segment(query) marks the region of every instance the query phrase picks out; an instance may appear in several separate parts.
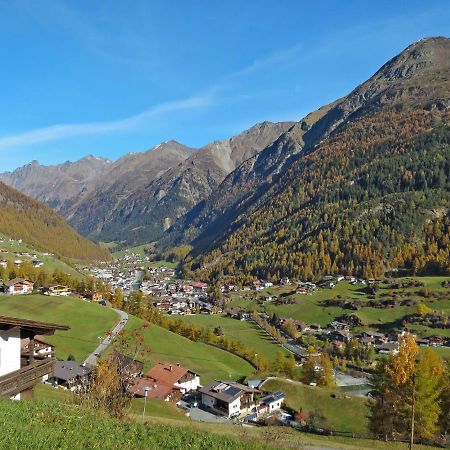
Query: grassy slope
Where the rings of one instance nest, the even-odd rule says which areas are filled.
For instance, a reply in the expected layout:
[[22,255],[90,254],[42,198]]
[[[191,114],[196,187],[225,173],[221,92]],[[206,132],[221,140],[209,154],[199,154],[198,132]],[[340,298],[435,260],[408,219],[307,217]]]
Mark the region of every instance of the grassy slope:
[[[381,308],[364,307],[357,311],[350,310],[337,307],[325,307],[320,303],[324,300],[332,299],[340,295],[346,296],[353,300],[368,301],[367,297],[360,286],[354,286],[341,280],[334,289],[320,289],[311,295],[294,294],[290,296],[296,303],[285,305],[277,305],[271,302],[265,304],[267,311],[276,313],[280,316],[290,317],[308,323],[316,322],[325,325],[343,314],[355,314],[360,317],[365,325],[376,328],[384,324],[393,324],[407,314],[417,312],[417,306],[398,306],[394,308]],[[272,293],[278,295],[283,292],[291,292],[294,287],[277,287],[258,292],[233,294],[233,300],[229,306],[241,306],[250,310],[258,308],[257,298]],[[410,298],[427,305],[434,310],[450,313],[450,298],[438,299],[428,299],[415,295]],[[432,291],[442,292],[441,282],[448,279],[448,277],[413,277],[424,282],[426,287]],[[448,330],[434,329],[418,326],[417,331],[420,336],[429,336],[434,334],[449,335]],[[396,292],[386,288],[378,291],[376,295],[377,300],[381,298],[382,293]],[[416,291],[420,288],[410,288],[398,290],[411,291]]]
[[16,240],[12,244],[6,236],[0,235],[0,239],[4,239],[4,243],[0,243],[0,248],[3,248],[9,251],[9,253],[3,253],[0,255],[0,259],[10,260],[13,261],[18,258],[24,261],[33,259],[26,257],[16,257],[14,253],[21,252],[28,252],[31,254],[36,254],[38,260],[42,261],[44,264],[41,268],[47,272],[52,272],[55,270],[59,270],[63,272],[79,278],[84,276],[61,260],[54,256],[45,256],[40,252],[35,250],[26,243],[19,244]]
[[[377,441],[336,437],[324,437],[300,433],[292,429],[282,427],[250,428],[157,418],[149,418],[146,425],[137,422],[104,418],[101,414],[83,410],[75,406],[52,401],[18,402],[3,400],[0,405],[0,422],[3,426],[0,435],[0,449],[31,448],[35,450],[45,450],[49,448],[68,449],[164,449],[179,450],[221,449],[234,450],[277,448],[304,448],[304,446],[315,446],[308,448],[354,450],[378,449],[406,450],[407,445],[400,443],[386,443]],[[431,449],[432,448],[416,445],[417,450]]]
[[[148,399],[146,409],[146,417],[153,417],[167,419],[174,419],[184,421],[188,420],[183,411],[171,403],[156,399]],[[51,401],[70,402],[70,391],[55,388],[45,384],[38,384],[34,389],[34,395],[32,400],[47,401]],[[142,417],[143,405],[144,399],[132,399],[132,404],[131,404],[128,412],[140,418]]]
[[147,426],[135,422],[104,418],[97,414],[76,407],[53,402],[48,403],[34,402],[21,402],[3,401],[0,408],[0,421],[3,425],[0,437],[0,447],[5,449],[10,448],[32,448],[36,450],[52,448],[65,449],[184,449],[254,449],[265,448],[262,444],[248,441],[244,443],[235,438],[227,436],[220,436],[185,428],[179,428],[167,425]]
[[2,315],[39,320],[68,325],[72,328],[68,331],[57,331],[54,336],[49,336],[46,340],[56,346],[56,356],[65,360],[71,352],[77,360],[82,360],[97,347],[99,342],[98,337],[103,336],[118,322],[119,316],[112,310],[92,303],[69,297],[52,297],[40,295],[6,296],[1,295],[0,300],[0,314]]
[[[366,405],[366,399],[355,397],[345,398],[341,392],[303,385],[299,383],[285,381],[276,379],[267,381],[263,386],[264,390],[271,391],[282,390],[286,395],[288,405],[298,411],[302,410],[306,412],[319,411],[325,418],[330,428],[340,431],[346,431],[358,433],[367,433],[367,421],[368,409]],[[331,393],[336,392],[338,398],[332,398]]]
[[[189,421],[188,417],[185,415],[184,411],[172,403],[157,399],[148,399],[146,409],[145,418],[152,417],[167,419],[174,419],[180,421]],[[133,399],[130,407],[128,411],[130,415],[142,418],[142,415],[144,403],[144,399]]]
[[249,348],[253,348],[258,354],[262,355],[271,360],[275,359],[277,352],[282,349],[262,330],[252,322],[246,321],[241,321],[218,315],[204,315],[200,314],[198,315],[180,316],[181,319],[187,322],[213,329],[220,326],[226,336],[240,341]]
[[[146,343],[151,349],[151,353],[145,355],[144,361],[146,371],[154,364],[158,362],[165,362],[178,363],[198,373],[201,377],[202,384],[205,384],[217,378],[230,379],[237,380],[251,374],[253,370],[252,366],[242,359],[225,351],[215,348],[199,342],[193,342],[183,337],[155,325],[151,325],[149,328],[142,330]],[[134,317],[130,317],[130,320],[125,330],[130,331],[141,328],[143,321]]]
[[[72,328],[68,331],[57,331],[54,336],[50,336],[46,339],[56,346],[56,356],[65,360],[71,352],[77,360],[82,360],[98,346],[98,337],[103,335],[113,327],[118,320],[117,314],[112,310],[99,305],[72,298],[62,297],[51,297],[40,295],[29,295],[27,296],[0,296],[0,314],[5,315],[46,321],[68,325]],[[252,366],[242,359],[225,351],[208,346],[202,343],[196,343],[157,326],[152,326],[144,331],[146,342],[153,351],[145,357],[146,370],[157,362],[166,362],[179,363],[199,373],[202,378],[202,382],[206,383],[216,378],[230,378],[235,380],[250,375],[253,370]],[[131,317],[126,329],[130,331],[142,327],[143,321],[135,317]]]

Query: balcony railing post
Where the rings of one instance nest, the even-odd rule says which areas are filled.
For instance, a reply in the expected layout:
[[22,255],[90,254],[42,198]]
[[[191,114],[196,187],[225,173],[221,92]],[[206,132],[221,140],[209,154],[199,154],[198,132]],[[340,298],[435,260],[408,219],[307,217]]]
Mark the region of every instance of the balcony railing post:
[[0,377],[0,396],[4,396],[11,397],[39,383],[44,375],[48,375],[52,374],[54,361],[53,359],[48,358],[43,361],[39,361],[15,371]]

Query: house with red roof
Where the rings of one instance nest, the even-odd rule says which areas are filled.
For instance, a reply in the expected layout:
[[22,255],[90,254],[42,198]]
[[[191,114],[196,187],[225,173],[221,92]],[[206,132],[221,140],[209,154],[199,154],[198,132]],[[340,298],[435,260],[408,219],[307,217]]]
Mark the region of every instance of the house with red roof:
[[194,291],[194,292],[201,293],[206,292],[208,287],[208,284],[201,282],[193,282],[189,285],[191,285]]
[[133,385],[128,390],[131,394],[137,397],[145,397],[145,392],[147,392],[147,397],[163,399],[167,401],[172,401],[181,397],[181,395],[189,391],[196,390],[200,385],[200,379],[199,375],[187,369],[182,367],[178,364],[165,364],[159,363],[147,372],[146,377],[138,377],[133,381]]

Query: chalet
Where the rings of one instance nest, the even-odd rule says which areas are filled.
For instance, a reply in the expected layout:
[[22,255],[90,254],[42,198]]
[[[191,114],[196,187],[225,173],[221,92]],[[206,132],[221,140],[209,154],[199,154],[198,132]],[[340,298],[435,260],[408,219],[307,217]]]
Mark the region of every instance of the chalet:
[[348,330],[347,331],[343,330],[334,330],[327,334],[327,339],[331,341],[336,341],[345,343],[351,340],[351,336]]
[[178,389],[183,393],[195,390],[200,386],[200,377],[195,373],[177,364],[162,364],[160,363],[155,366],[147,373],[147,377],[154,380],[155,382],[167,385]]
[[145,377],[137,377],[133,380],[132,385],[128,388],[128,392],[135,397],[144,397],[161,399],[167,401],[177,401],[181,399],[182,394],[197,389],[200,385],[200,379],[198,375],[178,365],[166,364],[158,364],[150,370]]
[[135,377],[143,375],[144,363],[122,354],[123,353],[116,352],[114,355],[114,360],[117,364],[118,368],[121,373],[125,373],[131,376],[135,376]]
[[264,288],[263,284],[259,281],[254,281],[253,284],[253,289],[257,291],[264,289]]
[[362,338],[371,338],[373,344],[382,344],[387,342],[388,340],[387,336],[383,333],[371,331],[365,331],[361,334]]
[[257,404],[254,399],[254,394],[258,392],[256,389],[231,381],[223,381],[217,380],[207,386],[199,390],[202,396],[202,405],[214,413],[228,417],[233,417],[238,416],[244,413],[248,413],[257,412]]
[[6,260],[0,260],[0,267],[6,268],[8,263]]
[[[52,375],[55,362],[54,358],[45,358],[36,362],[35,353],[35,339],[37,335],[44,336],[51,335],[57,330],[69,330],[68,326],[42,322],[32,320],[0,316],[0,396],[18,399],[32,391],[34,385],[39,383],[46,379]],[[28,338],[27,346],[28,354],[22,354],[21,341]]]
[[88,294],[87,297],[90,301],[96,302],[100,302],[103,298],[101,293],[97,292],[92,292]]
[[328,327],[329,328],[336,331],[348,331],[350,327],[349,326],[347,323],[337,322],[339,321],[334,321],[330,323]]
[[208,284],[201,282],[192,282],[191,284],[191,288],[192,286],[194,292],[201,293],[206,292],[207,288],[208,288]]
[[34,287],[34,283],[28,279],[18,278],[14,278],[4,284],[4,288],[6,293],[11,295],[30,294],[33,292]]
[[[45,342],[43,336],[35,336],[34,343],[34,358],[37,359],[51,358],[54,353],[54,346]],[[30,349],[30,339],[29,337],[21,339],[21,351],[22,357],[26,357],[29,353]]]
[[429,339],[425,338],[420,338],[416,340],[417,345],[422,346],[429,346]]
[[305,332],[310,330],[310,328],[306,323],[295,320],[293,322],[296,327],[297,331],[301,332]]
[[399,343],[397,342],[388,342],[378,345],[375,346],[375,347],[379,354],[391,354],[396,355],[399,351]]
[[64,285],[60,285],[58,284],[59,285],[48,286],[42,289],[42,293],[45,295],[52,296],[68,296],[72,293],[69,287]]
[[4,249],[5,248],[0,248],[0,253],[4,254],[8,253],[8,250]]
[[264,382],[266,380],[260,380],[256,379],[254,380],[247,380],[247,386],[248,386],[254,389],[258,389]]
[[261,280],[261,285],[265,288],[272,287],[273,285],[273,283],[267,280]]
[[434,346],[442,346],[444,343],[444,338],[441,336],[432,336],[428,338],[429,344],[429,345]]
[[281,391],[277,391],[260,399],[260,404],[258,408],[258,414],[266,413],[270,413],[280,409],[285,398],[285,394]]
[[183,291],[185,294],[189,294],[193,293],[194,289],[195,288],[191,285],[184,285],[183,287]]
[[41,267],[45,264],[43,262],[38,260],[34,260],[33,262],[32,260],[32,266],[35,267]]
[[73,391],[79,387],[89,379],[93,371],[93,367],[74,361],[57,361],[54,365],[53,376],[49,378],[49,383],[55,386],[60,386]]
[[159,383],[159,385],[152,380],[147,377],[138,377],[133,380],[131,385],[127,389],[128,393],[135,397],[140,398],[145,398],[143,397],[159,399],[169,401],[177,400],[181,397],[181,393],[175,391],[173,387]]
[[281,282],[280,280],[281,285],[290,285],[291,283],[290,279],[287,277],[285,277],[281,279]]

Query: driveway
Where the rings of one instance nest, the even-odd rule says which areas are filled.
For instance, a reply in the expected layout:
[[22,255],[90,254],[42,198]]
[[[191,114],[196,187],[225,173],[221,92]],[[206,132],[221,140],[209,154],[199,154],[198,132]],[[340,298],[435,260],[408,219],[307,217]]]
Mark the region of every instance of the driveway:
[[217,416],[209,412],[199,408],[190,408],[189,411],[189,415],[192,420],[196,421],[214,423],[226,423],[230,424],[233,423],[226,418],[221,416]]
[[121,332],[125,326],[128,320],[128,314],[125,312],[117,309],[113,309],[120,317],[120,321],[111,331],[101,342],[95,350],[85,359],[84,364],[95,365],[97,364],[97,356],[104,352],[117,336]]

